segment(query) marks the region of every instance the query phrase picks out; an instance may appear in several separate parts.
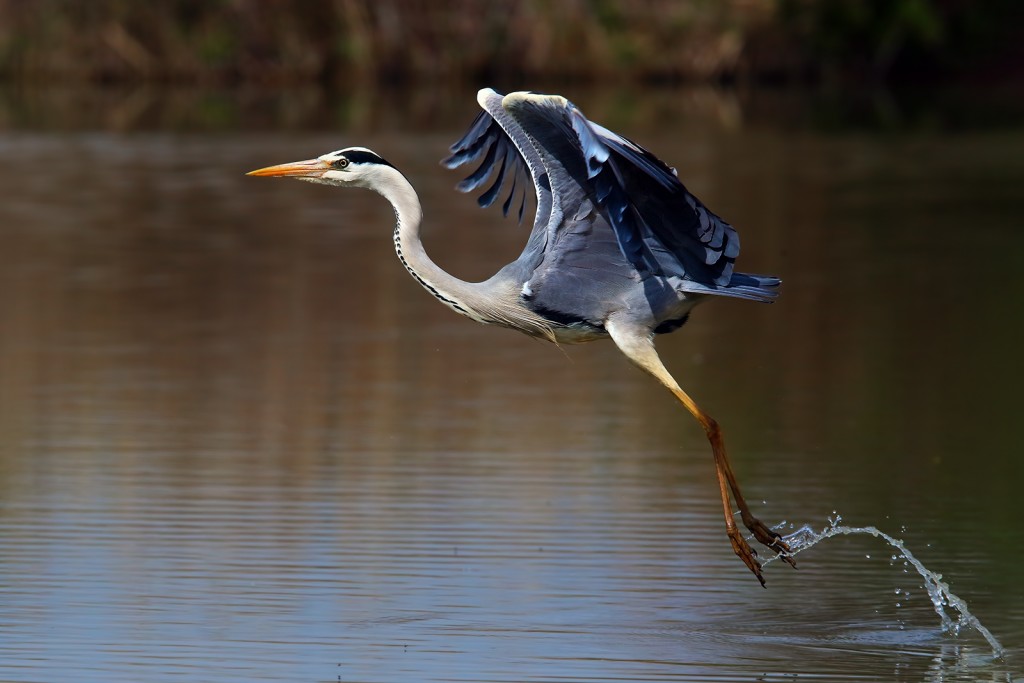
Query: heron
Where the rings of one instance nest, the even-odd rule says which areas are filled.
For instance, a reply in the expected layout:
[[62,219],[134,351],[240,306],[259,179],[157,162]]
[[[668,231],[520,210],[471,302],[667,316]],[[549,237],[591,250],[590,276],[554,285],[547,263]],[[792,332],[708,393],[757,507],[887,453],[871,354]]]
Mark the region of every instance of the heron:
[[730,497],[751,536],[795,566],[789,547],[781,535],[755,517],[739,488],[718,423],[682,389],[661,361],[654,344],[655,336],[680,329],[696,304],[714,295],[764,302],[775,300],[780,279],[734,271],[740,245],[736,230],[687,190],[673,169],[639,145],[586,118],[578,107],[562,96],[523,92],[501,93],[485,87],[476,95],[481,111],[441,164],[450,169],[479,164],[456,188],[469,194],[492,182],[478,197],[480,207],[490,206],[507,190],[502,208],[506,217],[515,206],[521,223],[529,195],[534,208],[534,224],[521,255],[484,282],[466,282],[444,271],[427,255],[419,234],[424,213],[415,189],[404,174],[378,154],[364,147],[348,147],[307,160],[265,167],[248,173],[253,176],[289,177],[313,183],[373,190],[391,203],[396,217],[393,239],[398,258],[412,277],[436,299],[460,314],[481,323],[507,327],[556,344],[572,344],[610,338],[628,359],[667,388],[702,426],[711,445],[728,538],[733,550],[764,587],[761,563],[735,521]]

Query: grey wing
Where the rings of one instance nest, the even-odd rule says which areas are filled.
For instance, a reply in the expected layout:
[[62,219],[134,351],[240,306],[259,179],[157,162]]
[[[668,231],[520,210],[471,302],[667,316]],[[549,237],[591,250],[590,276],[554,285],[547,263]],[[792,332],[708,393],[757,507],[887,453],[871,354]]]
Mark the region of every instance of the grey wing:
[[560,231],[577,230],[576,221],[581,206],[589,204],[610,228],[624,260],[639,273],[674,278],[680,290],[728,295],[759,300],[775,298],[776,278],[733,273],[733,265],[740,249],[737,232],[690,193],[668,166],[640,146],[586,119],[572,103],[562,97],[523,92],[503,96],[484,89],[477,98],[486,110],[463,139],[453,147],[453,155],[447,161],[450,168],[486,155],[479,169],[459,186],[464,192],[476,188],[498,168],[496,183],[481,197],[481,204],[493,202],[510,168],[520,172],[524,166],[530,170],[537,190],[538,213],[531,239],[534,249],[550,250],[561,243]]

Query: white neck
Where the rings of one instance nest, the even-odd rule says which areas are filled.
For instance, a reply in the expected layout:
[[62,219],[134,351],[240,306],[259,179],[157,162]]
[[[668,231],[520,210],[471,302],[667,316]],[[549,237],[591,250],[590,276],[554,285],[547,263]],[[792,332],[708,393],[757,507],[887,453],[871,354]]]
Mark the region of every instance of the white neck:
[[471,303],[475,300],[474,284],[463,281],[449,274],[434,263],[425,252],[420,237],[420,228],[423,216],[421,204],[415,190],[403,174],[389,166],[378,166],[373,169],[372,176],[359,184],[380,194],[392,204],[396,217],[396,226],[394,232],[394,246],[399,259],[411,275],[429,292],[440,301],[457,312],[480,322],[492,322],[475,310]]

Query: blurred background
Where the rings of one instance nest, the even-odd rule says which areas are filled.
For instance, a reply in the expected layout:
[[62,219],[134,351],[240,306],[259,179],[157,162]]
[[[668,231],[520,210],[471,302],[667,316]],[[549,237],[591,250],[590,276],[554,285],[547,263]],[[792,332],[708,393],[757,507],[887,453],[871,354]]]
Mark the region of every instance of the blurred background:
[[[0,0],[0,679],[12,681],[382,681],[781,680],[1018,681],[1024,632],[1019,506],[1024,474],[1019,424],[1024,336],[1024,24],[1017,1],[889,0],[256,1]],[[393,256],[391,209],[373,194],[243,176],[246,171],[358,144],[372,148],[407,173],[425,205],[424,245],[439,265],[465,279],[484,279],[519,253],[527,231],[451,189],[460,177],[437,164],[475,115],[480,86],[563,93],[596,121],[643,144],[677,169],[688,187],[743,235],[739,269],[783,277],[777,304],[711,301],[658,347],[678,381],[722,423],[738,475],[759,517],[786,530],[840,516],[896,535],[959,594],[1008,650],[999,660],[975,633],[945,634],[919,579],[898,552],[871,538],[836,538],[800,556],[800,571],[770,564],[765,593],[733,555],[723,533],[711,454],[699,426],[608,342],[561,349],[460,318],[422,291]]]
[[612,0],[515,0],[434,2],[411,0],[336,0],[305,5],[277,0],[182,0],[142,4],[125,0],[43,0],[39,2],[0,1],[0,72],[7,77],[99,82],[137,81],[277,84],[307,82],[338,86],[360,81],[437,79],[635,81],[801,82],[852,78],[865,81],[962,78],[990,80],[1019,75],[1024,67],[1024,40],[1019,3],[1009,0],[836,0],[828,3],[816,0],[639,0],[635,2]]

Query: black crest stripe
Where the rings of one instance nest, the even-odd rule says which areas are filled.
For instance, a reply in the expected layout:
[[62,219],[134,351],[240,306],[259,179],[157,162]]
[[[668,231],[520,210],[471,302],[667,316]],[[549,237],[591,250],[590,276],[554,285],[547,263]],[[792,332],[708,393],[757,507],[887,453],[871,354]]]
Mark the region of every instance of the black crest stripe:
[[394,167],[390,163],[375,153],[364,150],[345,150],[341,153],[353,164],[380,164]]

